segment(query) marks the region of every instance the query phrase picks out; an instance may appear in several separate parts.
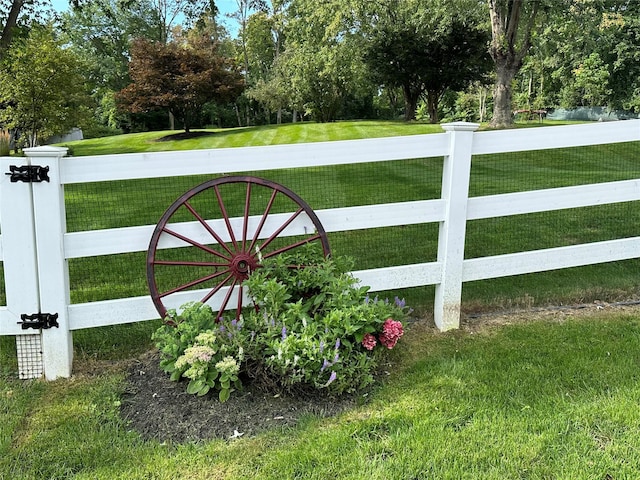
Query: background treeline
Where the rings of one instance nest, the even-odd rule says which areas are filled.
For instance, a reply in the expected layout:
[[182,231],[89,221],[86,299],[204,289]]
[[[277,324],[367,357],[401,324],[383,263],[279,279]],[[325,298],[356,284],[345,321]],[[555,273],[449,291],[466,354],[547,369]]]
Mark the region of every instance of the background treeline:
[[201,0],[74,0],[68,11],[58,15],[46,0],[1,0],[0,5],[0,62],[0,127],[22,134],[22,144],[33,145],[40,139],[80,126],[88,136],[147,130],[242,126],[310,120],[324,122],[349,119],[415,119],[436,122],[446,120],[491,121],[498,126],[510,121],[513,111],[595,106],[632,113],[640,111],[640,2],[629,0],[287,0],[236,0],[236,10],[222,18],[214,2]]

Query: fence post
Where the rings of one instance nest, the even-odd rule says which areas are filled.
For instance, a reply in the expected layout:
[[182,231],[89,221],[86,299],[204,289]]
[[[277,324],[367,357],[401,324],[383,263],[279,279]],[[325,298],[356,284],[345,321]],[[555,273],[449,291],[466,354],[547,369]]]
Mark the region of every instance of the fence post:
[[29,159],[3,156],[0,160],[0,212],[2,235],[2,254],[5,290],[6,294],[6,309],[3,313],[0,335],[15,333],[19,378],[28,379],[41,377],[43,372],[41,338],[40,331],[31,329],[23,330],[20,325],[22,314],[33,314],[39,311],[39,298],[31,184],[12,180],[11,167],[21,168],[28,165]]
[[462,288],[462,272],[464,255],[468,194],[471,165],[471,150],[474,131],[479,128],[479,124],[463,122],[442,124],[443,129],[450,134],[450,152],[444,159],[441,197],[446,201],[445,220],[440,223],[439,230],[437,261],[441,264],[442,272],[441,282],[436,285],[434,308],[434,319],[437,327],[442,331],[458,328],[460,321],[460,308]]
[[37,253],[41,313],[57,314],[58,326],[42,330],[42,341],[44,372],[46,380],[53,380],[59,377],[70,377],[73,357],[73,349],[72,334],[69,328],[68,313],[68,306],[70,302],[68,264],[64,252],[64,235],[66,231],[66,219],[63,188],[60,177],[60,159],[68,152],[66,148],[45,146],[25,149],[25,153],[30,159],[32,165],[36,164],[45,167],[49,167],[48,174],[49,180],[33,184],[33,195],[35,234]]

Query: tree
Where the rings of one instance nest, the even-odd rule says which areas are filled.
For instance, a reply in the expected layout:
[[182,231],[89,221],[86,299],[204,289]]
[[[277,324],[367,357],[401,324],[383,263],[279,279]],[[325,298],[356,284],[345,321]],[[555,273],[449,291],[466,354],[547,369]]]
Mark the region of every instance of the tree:
[[272,110],[277,112],[277,123],[281,123],[283,109],[287,104],[288,95],[287,82],[282,71],[284,63],[278,60],[284,49],[283,25],[284,25],[287,0],[272,0],[263,3],[262,8],[251,15],[245,23],[244,33],[242,37],[242,46],[246,61],[246,66],[250,81],[246,94],[249,99],[258,103],[263,107],[266,121],[270,123]]
[[163,43],[167,43],[171,38],[171,31],[180,18],[183,24],[187,26],[198,19],[206,12],[211,12],[214,16],[217,12],[214,0],[149,0],[155,13],[157,33],[157,40]]
[[0,123],[7,127],[19,129],[26,136],[29,147],[37,145],[39,139],[66,132],[73,127],[83,127],[91,117],[91,100],[85,89],[81,62],[70,50],[62,48],[61,43],[55,39],[51,28],[34,28],[27,38],[16,41],[8,53],[7,66],[0,73]]
[[286,84],[289,97],[288,106],[294,110],[294,118],[297,111],[301,110],[318,121],[325,122],[335,120],[348,101],[354,98],[372,97],[371,85],[366,76],[366,70],[361,58],[358,36],[350,6],[350,0],[333,0],[329,2],[318,2],[314,0],[293,0],[287,5],[286,20],[283,30],[285,40],[284,50],[277,59],[278,73],[286,76],[282,81]]
[[593,52],[587,57],[572,71],[573,77],[570,83],[571,88],[567,88],[562,91],[565,96],[564,105],[569,107],[576,106],[588,106],[593,107],[606,105],[612,92],[608,85],[610,76],[610,72],[602,60],[597,52]]
[[119,91],[130,83],[128,72],[128,65],[130,56],[129,47],[134,38],[143,38],[160,41],[155,20],[155,13],[148,0],[141,0],[126,6],[120,0],[99,0],[85,5],[81,8],[71,10],[62,14],[61,28],[65,39],[84,61],[89,68],[87,72],[87,79],[95,90]]
[[0,60],[4,58],[8,52],[15,35],[21,26],[28,25],[32,19],[39,17],[42,12],[46,15],[46,0],[5,0],[0,3]]
[[640,3],[623,0],[573,0],[567,9],[550,9],[545,12],[544,21],[532,36],[532,46],[514,83],[514,108],[544,108],[560,106],[567,108],[583,106],[603,106],[618,110],[640,110]]
[[488,35],[474,26],[467,26],[460,18],[453,18],[446,28],[437,33],[428,28],[421,28],[414,22],[395,22],[376,28],[368,38],[364,58],[375,78],[388,87],[402,87],[405,103],[405,121],[416,119],[416,108],[419,100],[425,96],[431,123],[437,123],[439,119],[438,109],[440,100],[448,89],[457,90],[463,89],[472,82],[481,79],[491,66],[487,51]]
[[[539,13],[549,7],[548,0],[487,0],[491,25],[492,38],[489,51],[494,62],[496,79],[494,86],[494,110],[491,125],[495,127],[503,127],[510,126],[513,122],[512,107],[512,82],[520,70],[532,44],[531,42]],[[562,9],[567,7],[565,0],[555,0],[551,3],[557,8]]]
[[131,113],[145,112],[156,109],[166,109],[182,122],[185,132],[189,132],[194,119],[199,115],[204,104],[211,101],[226,102],[235,99],[242,91],[242,77],[230,60],[218,54],[217,44],[202,36],[199,41],[183,46],[173,43],[165,44],[139,39],[134,42],[131,49],[132,58],[129,67],[129,72],[133,82],[118,94],[119,103]]

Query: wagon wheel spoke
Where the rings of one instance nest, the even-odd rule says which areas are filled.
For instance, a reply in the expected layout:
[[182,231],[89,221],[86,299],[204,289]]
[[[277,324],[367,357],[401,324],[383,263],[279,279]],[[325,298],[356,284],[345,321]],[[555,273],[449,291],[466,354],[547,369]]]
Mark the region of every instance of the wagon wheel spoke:
[[165,297],[168,295],[182,291],[216,278],[224,274],[229,272],[229,270],[225,271],[219,272],[195,280],[159,294],[159,298]]
[[198,242],[178,233],[167,228],[163,228],[164,232],[196,247],[206,252],[224,259],[229,261],[229,257],[226,256]]
[[234,247],[237,251],[238,247],[237,242],[234,234],[232,226],[231,226],[229,217],[223,201],[219,191],[218,185],[214,185],[214,190],[218,203],[220,209],[222,213],[222,216],[224,220],[230,237]]
[[202,262],[192,261],[177,261],[161,260],[157,260],[153,263],[156,265],[172,266],[190,266],[213,267],[224,267],[228,266],[228,263]]
[[248,182],[247,185],[245,204],[244,213],[242,233],[242,251],[245,252],[246,243],[247,239],[247,231],[248,227],[249,219],[251,192],[251,187],[252,183]]
[[256,231],[254,235],[251,243],[247,251],[253,251],[254,246],[258,239],[263,227],[272,207],[278,191],[274,189],[265,210],[257,227]]
[[[221,318],[223,313],[226,308],[234,289],[239,279],[234,278],[232,283],[229,288],[220,306],[216,319],[217,321]],[[236,310],[236,318],[239,318],[241,308]]]
[[282,225],[268,238],[262,244],[259,248],[260,251],[262,251],[275,239],[298,217],[303,210],[304,209],[300,208]]
[[195,210],[188,202],[185,202],[184,205],[189,211],[208,232],[218,243],[222,247],[230,254],[233,255],[233,252],[213,229],[209,225]]
[[[303,245],[307,244],[313,241],[320,239],[320,235],[315,235],[315,236],[301,240],[292,244],[278,249],[272,252],[263,255],[263,258],[269,258],[299,247]],[[300,266],[296,268],[301,268]]]
[[[205,303],[210,299],[234,276],[231,272],[229,275],[216,286],[212,289],[201,299],[201,303]],[[229,271],[225,272],[226,273]]]
[[[200,299],[201,303],[208,303],[218,312],[215,319],[220,319],[225,310],[235,310],[236,319],[241,315],[245,288],[242,284],[254,270],[260,267],[260,262],[265,258],[271,258],[311,242],[319,242],[326,257],[330,253],[325,231],[312,209],[298,196],[282,185],[258,177],[237,176],[217,178],[204,183],[186,192],[167,209],[154,229],[147,254],[147,277],[152,300],[161,317],[165,318],[169,307],[176,308],[178,300],[186,298]],[[306,214],[312,225],[309,233],[296,232],[288,228],[302,213]],[[285,214],[285,222],[278,224],[273,220],[275,213],[279,215]],[[162,241],[166,237],[180,239],[183,244]],[[177,232],[174,225],[181,223],[187,227]],[[304,265],[295,265],[290,268],[304,268]],[[289,243],[285,237],[294,235]],[[268,233],[263,233],[268,223]],[[232,301],[234,293],[238,299]]]

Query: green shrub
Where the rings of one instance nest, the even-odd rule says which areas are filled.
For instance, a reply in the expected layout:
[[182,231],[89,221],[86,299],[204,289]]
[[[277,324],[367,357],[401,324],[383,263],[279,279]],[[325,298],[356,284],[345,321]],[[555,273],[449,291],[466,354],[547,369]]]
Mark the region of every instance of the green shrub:
[[153,337],[161,353],[161,366],[176,381],[183,377],[189,379],[187,392],[203,395],[217,389],[221,401],[228,399],[231,392],[240,386],[240,375],[265,388],[300,393],[315,391],[324,391],[334,394],[357,391],[371,384],[378,357],[394,346],[403,333],[402,322],[408,313],[403,300],[397,299],[393,302],[368,297],[368,288],[358,286],[355,278],[348,273],[353,263],[344,258],[328,259],[310,247],[296,254],[284,254],[268,260],[244,282],[257,308],[245,309],[239,320],[224,317],[216,325],[214,312],[207,306],[195,303],[185,305],[180,315],[170,312],[170,322],[176,326],[163,325]]

